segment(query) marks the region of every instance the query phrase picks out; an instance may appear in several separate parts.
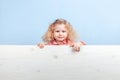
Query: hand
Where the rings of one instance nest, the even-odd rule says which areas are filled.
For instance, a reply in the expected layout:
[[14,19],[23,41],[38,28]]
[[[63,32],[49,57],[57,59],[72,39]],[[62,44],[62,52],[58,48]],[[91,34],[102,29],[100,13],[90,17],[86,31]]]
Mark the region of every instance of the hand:
[[43,43],[39,43],[38,46],[40,48],[44,48],[45,44]]
[[74,44],[70,45],[73,49],[74,51],[79,52],[80,51],[81,43],[79,42],[75,43],[72,43]]

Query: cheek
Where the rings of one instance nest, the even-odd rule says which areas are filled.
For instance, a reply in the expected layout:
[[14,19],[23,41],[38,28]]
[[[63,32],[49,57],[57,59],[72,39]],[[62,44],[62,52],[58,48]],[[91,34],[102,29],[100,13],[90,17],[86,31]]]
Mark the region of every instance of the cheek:
[[63,34],[67,37],[68,35],[68,33]]
[[55,32],[54,31],[53,35],[56,36],[59,34]]

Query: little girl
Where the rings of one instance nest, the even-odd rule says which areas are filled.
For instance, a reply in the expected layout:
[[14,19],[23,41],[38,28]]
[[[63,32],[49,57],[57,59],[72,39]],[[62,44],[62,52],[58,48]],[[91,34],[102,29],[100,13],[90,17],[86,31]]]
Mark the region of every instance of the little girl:
[[68,45],[72,47],[74,51],[75,51],[79,52],[80,50],[80,46],[82,45],[86,45],[83,41],[77,42],[75,41],[77,37],[76,33],[71,24],[65,20],[63,19],[59,19],[55,20],[49,27],[48,30],[43,37],[43,39],[44,43],[41,43],[37,45],[41,48],[44,48],[45,45]]

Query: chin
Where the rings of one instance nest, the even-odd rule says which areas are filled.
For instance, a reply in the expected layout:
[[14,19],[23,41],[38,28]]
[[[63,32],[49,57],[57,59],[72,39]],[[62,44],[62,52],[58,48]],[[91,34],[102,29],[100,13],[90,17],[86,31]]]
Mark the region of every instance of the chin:
[[63,40],[57,40],[60,42],[65,41]]

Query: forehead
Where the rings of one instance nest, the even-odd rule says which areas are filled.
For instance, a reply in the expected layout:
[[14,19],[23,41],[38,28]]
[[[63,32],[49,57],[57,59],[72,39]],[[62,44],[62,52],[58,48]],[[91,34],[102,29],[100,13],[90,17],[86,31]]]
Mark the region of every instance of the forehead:
[[59,24],[55,25],[55,28],[53,29],[57,30],[55,29],[59,30],[57,29],[63,30],[67,30],[66,26],[63,24]]

